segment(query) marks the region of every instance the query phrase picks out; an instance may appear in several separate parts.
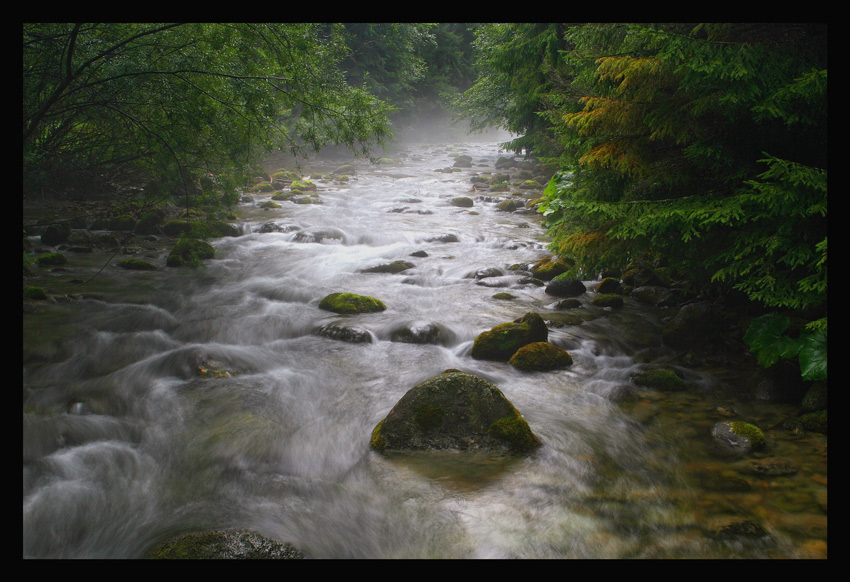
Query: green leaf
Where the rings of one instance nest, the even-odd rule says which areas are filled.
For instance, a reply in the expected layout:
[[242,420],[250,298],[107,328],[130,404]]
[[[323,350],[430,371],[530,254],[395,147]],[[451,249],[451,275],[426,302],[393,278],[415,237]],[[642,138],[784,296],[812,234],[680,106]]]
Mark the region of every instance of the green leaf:
[[784,334],[790,324],[790,320],[786,315],[770,314],[753,319],[749,328],[743,338],[745,343],[749,346],[751,351],[757,358],[758,362],[761,366],[768,367],[774,364],[781,358],[789,358],[798,354],[800,347],[799,341]]
[[802,338],[798,356],[802,375],[805,380],[827,380],[827,334],[825,329],[818,329],[813,332],[806,335]]

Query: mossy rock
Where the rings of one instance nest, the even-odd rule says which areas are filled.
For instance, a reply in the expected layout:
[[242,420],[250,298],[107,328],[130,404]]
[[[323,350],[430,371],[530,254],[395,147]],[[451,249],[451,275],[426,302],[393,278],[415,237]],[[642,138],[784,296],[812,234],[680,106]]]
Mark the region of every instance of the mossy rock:
[[259,205],[261,206],[259,207],[266,209],[270,209],[281,208],[280,204],[271,200],[268,200]]
[[115,231],[134,231],[136,224],[136,220],[131,216],[127,214],[123,214],[112,218],[107,223],[107,229]]
[[512,200],[505,200],[496,206],[497,211],[506,212],[513,212],[517,210],[520,206],[516,201]]
[[23,298],[27,300],[39,301],[43,301],[48,299],[48,297],[44,289],[44,288],[36,286],[27,286],[23,288]]
[[805,430],[827,434],[827,410],[822,410],[804,414],[799,417],[800,424]]
[[630,375],[631,381],[638,386],[664,391],[676,391],[683,390],[687,384],[672,370],[660,368],[649,369],[641,370]]
[[563,273],[554,277],[549,283],[544,290],[546,294],[558,297],[575,297],[584,294],[587,290],[583,282],[568,275],[568,273]]
[[598,307],[622,308],[624,304],[624,300],[621,295],[613,293],[607,294],[600,294],[596,296],[591,300],[591,304]]
[[289,543],[282,543],[252,531],[238,530],[221,530],[196,532],[181,535],[160,544],[148,554],[149,559],[304,559],[303,554]]
[[296,180],[289,186],[292,191],[298,190],[303,191],[316,191],[317,187],[315,183],[308,179],[303,179],[301,180]]
[[483,450],[513,454],[527,453],[541,444],[521,415],[495,385],[477,376],[457,370],[450,369],[415,386],[404,395],[383,420],[373,429],[369,446],[379,451],[440,450]]
[[54,246],[67,241],[71,234],[71,229],[69,224],[65,222],[57,224],[49,225],[42,234],[40,238],[42,243],[50,246]]
[[[271,200],[276,201],[284,201],[292,199],[295,194],[296,193],[284,191],[279,191],[281,192],[276,192],[272,195]],[[279,205],[275,205],[272,207],[280,207]],[[266,206],[261,205],[262,208]]]
[[621,294],[623,290],[619,280],[613,277],[605,277],[595,287],[595,291],[600,294]]
[[190,231],[191,225],[186,220],[174,219],[166,222],[161,229],[166,236],[173,237],[179,236]]
[[452,206],[463,207],[471,207],[474,205],[474,201],[468,197],[455,197],[450,202]]
[[67,264],[67,258],[64,254],[60,253],[47,253],[39,256],[36,260],[39,266],[59,266]]
[[414,263],[402,260],[398,260],[390,263],[383,264],[364,269],[360,272],[367,273],[389,273],[393,274],[405,271],[415,267]]
[[128,270],[156,270],[156,267],[152,264],[146,261],[140,259],[134,258],[128,258],[117,263],[117,266]]
[[745,455],[753,451],[764,448],[766,441],[763,431],[759,427],[744,421],[738,420],[734,421],[721,421],[712,426],[711,435],[714,441],[723,451],[737,455]]
[[515,354],[509,359],[508,364],[519,370],[526,371],[549,371],[567,368],[572,365],[573,361],[572,356],[564,350],[547,342],[534,342],[523,347],[517,350]]
[[167,266],[172,267],[196,267],[200,265],[203,260],[210,259],[215,256],[215,249],[208,243],[195,239],[185,238],[181,238],[172,249],[166,261]]
[[522,347],[534,342],[546,342],[548,338],[548,328],[540,315],[535,312],[530,312],[515,321],[498,325],[487,331],[481,333],[475,338],[470,355],[476,359],[500,361],[507,361]]
[[251,190],[254,192],[263,193],[267,192],[271,192],[274,190],[274,186],[268,181],[263,181],[254,185]]
[[299,173],[290,170],[282,169],[277,171],[270,176],[273,181],[280,181],[278,180],[288,181],[286,180],[292,181],[300,179]]
[[319,308],[341,314],[353,314],[384,311],[387,307],[382,301],[368,296],[364,296],[351,293],[332,293],[323,298],[319,304]]
[[516,299],[516,296],[510,293],[506,292],[501,292],[493,295],[492,298],[500,300],[511,300]]
[[533,275],[537,278],[545,281],[550,280],[557,276],[562,274],[569,270],[573,265],[571,260],[560,258],[555,255],[549,255],[539,260],[535,265],[530,268]]

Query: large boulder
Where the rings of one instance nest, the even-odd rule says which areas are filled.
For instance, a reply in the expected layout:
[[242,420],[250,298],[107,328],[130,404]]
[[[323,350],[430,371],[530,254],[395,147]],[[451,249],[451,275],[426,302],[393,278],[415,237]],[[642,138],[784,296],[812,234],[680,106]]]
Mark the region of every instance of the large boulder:
[[509,360],[508,364],[519,370],[526,371],[548,371],[566,368],[572,365],[573,360],[570,354],[564,350],[547,342],[534,342],[519,349]]
[[587,290],[582,281],[569,277],[564,273],[553,278],[545,288],[545,293],[559,297],[575,297],[584,294]]
[[447,450],[480,450],[513,454],[529,452],[541,444],[519,412],[495,385],[477,376],[454,369],[449,369],[416,385],[405,394],[382,421],[376,425],[372,433],[370,446],[378,451]]
[[474,341],[470,355],[476,359],[502,361],[508,361],[515,353],[519,349],[534,342],[546,342],[548,338],[548,328],[540,315],[535,312],[530,312],[515,321],[501,324],[478,335]]

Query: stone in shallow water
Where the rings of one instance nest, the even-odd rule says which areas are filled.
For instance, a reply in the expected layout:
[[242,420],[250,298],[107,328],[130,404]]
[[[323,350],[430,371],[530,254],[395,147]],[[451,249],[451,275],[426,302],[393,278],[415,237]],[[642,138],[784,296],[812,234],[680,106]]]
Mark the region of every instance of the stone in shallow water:
[[495,385],[477,376],[457,370],[450,369],[415,386],[404,395],[384,419],[377,424],[372,433],[371,447],[379,451],[431,450],[487,450],[504,453],[526,453],[541,444],[521,415]]

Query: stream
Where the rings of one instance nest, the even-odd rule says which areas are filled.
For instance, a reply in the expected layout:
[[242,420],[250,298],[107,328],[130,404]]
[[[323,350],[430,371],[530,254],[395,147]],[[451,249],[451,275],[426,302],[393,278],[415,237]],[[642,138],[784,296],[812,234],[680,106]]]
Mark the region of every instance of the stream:
[[[23,550],[24,558],[141,558],[157,543],[181,533],[209,529],[244,528],[294,545],[308,558],[826,558],[826,435],[769,430],[767,456],[791,459],[800,467],[793,475],[767,476],[746,473],[742,461],[713,454],[709,429],[729,410],[767,427],[796,414],[795,406],[737,401],[725,387],[730,375],[678,367],[688,390],[633,396],[628,376],[643,363],[673,356],[659,341],[664,313],[627,301],[618,311],[591,306],[592,291],[579,298],[583,306],[567,313],[552,308],[557,301],[510,266],[533,264],[549,253],[539,214],[498,211],[496,203],[510,193],[472,192],[471,176],[497,172],[498,143],[471,142],[452,145],[410,145],[386,165],[355,161],[357,172],[346,184],[316,179],[322,204],[280,203],[280,209],[261,209],[269,195],[253,195],[238,206],[242,236],[214,239],[216,257],[195,270],[165,268],[166,246],[140,242],[141,257],[160,267],[155,271],[126,271],[111,265],[84,287],[72,282],[91,278],[110,254],[70,255],[67,267],[44,275],[45,287],[74,298],[45,304],[24,315]],[[475,374],[497,385],[524,417],[544,445],[528,456],[516,458],[472,453],[379,454],[368,446],[372,429],[412,386],[451,367]],[[549,341],[571,353],[575,363],[566,370],[530,373],[468,356],[476,334],[535,310],[549,323]],[[344,316],[318,309],[319,300],[336,291],[377,297],[388,306],[384,312]],[[768,535],[728,540],[711,535],[711,530],[737,520],[756,521]],[[358,328],[369,341],[351,343],[319,332],[331,325]],[[366,273],[362,270],[400,259],[415,265],[400,273]],[[340,162],[312,160],[308,173],[326,175]],[[472,167],[447,172],[457,154],[471,155]],[[470,209],[449,204],[456,196],[472,197]],[[230,373],[198,375],[198,367]],[[407,331],[427,341],[403,341]],[[510,292],[514,299],[494,299],[497,292]]]

